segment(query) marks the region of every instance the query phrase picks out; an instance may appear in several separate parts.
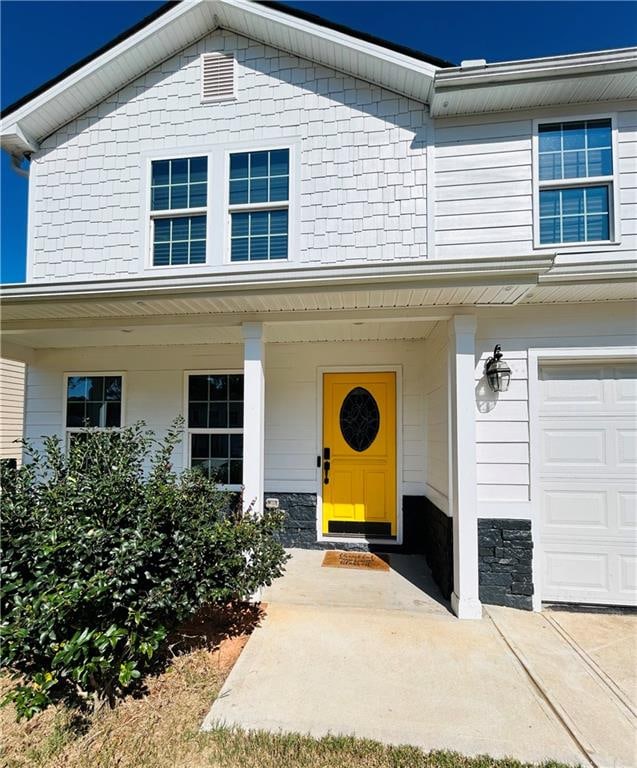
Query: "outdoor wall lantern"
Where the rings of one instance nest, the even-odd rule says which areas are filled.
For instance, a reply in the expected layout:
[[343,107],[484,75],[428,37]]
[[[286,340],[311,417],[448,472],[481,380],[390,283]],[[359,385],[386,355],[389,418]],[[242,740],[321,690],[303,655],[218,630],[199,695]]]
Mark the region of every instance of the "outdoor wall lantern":
[[493,356],[488,359],[485,365],[485,372],[490,388],[495,392],[506,392],[509,387],[511,376],[511,370],[507,363],[502,360],[501,346],[497,344],[494,349]]

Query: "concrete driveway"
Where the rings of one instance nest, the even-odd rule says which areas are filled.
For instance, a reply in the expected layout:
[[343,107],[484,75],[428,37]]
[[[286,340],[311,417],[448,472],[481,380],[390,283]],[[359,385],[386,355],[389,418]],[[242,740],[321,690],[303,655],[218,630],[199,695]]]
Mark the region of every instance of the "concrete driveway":
[[468,755],[486,754],[535,762],[551,759],[573,764],[622,767],[637,766],[636,724],[636,648],[637,616],[554,612],[538,614],[488,607],[483,621],[463,622],[454,617],[432,583],[420,557],[392,555],[390,572],[321,568],[322,552],[295,550],[284,577],[263,593],[268,615],[252,636],[202,726],[206,730],[218,723],[252,729],[307,733],[318,737],[328,734],[350,734],[396,744],[412,744],[427,749],[452,749]]

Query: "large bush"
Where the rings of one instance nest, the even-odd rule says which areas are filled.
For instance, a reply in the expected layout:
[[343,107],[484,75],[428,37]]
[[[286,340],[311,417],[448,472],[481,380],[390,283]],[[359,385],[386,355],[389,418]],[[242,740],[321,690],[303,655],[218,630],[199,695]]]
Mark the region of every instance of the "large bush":
[[259,518],[242,512],[231,494],[222,492],[197,470],[177,474],[171,469],[170,456],[182,433],[182,422],[176,421],[166,439],[160,442],[140,424],[121,430],[85,430],[75,436],[66,452],[57,438],[46,438],[42,452],[26,446],[29,459],[19,470],[3,467],[1,517],[2,528],[1,663],[23,680],[10,694],[21,717],[29,717],[53,701],[111,703],[138,685],[141,675],[160,659],[168,633],[206,604],[246,597],[280,573],[285,554],[275,535],[280,526],[280,515],[267,511]]

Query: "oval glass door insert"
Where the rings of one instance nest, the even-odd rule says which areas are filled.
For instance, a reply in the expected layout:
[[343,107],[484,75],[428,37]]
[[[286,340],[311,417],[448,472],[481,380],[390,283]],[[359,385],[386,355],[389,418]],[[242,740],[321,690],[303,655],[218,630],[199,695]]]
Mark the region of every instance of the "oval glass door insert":
[[368,449],[377,437],[380,426],[380,414],[378,406],[372,394],[366,389],[362,387],[356,387],[349,392],[342,403],[339,418],[341,432],[346,443],[355,451],[362,452]]

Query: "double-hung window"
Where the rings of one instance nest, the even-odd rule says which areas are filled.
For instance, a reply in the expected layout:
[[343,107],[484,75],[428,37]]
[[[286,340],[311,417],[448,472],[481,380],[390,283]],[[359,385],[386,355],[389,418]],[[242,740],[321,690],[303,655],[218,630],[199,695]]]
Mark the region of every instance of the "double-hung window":
[[235,373],[211,373],[188,375],[188,445],[190,466],[199,468],[208,477],[223,485],[241,487],[243,475],[243,374]]
[[612,237],[613,168],[612,127],[610,119],[593,119],[576,121],[539,124],[538,132],[539,245],[609,241]]
[[289,205],[289,149],[276,149],[274,150],[234,153],[230,154],[229,171],[229,206],[231,235],[230,258],[232,262],[248,262],[286,259],[288,255]]
[[158,160],[151,162],[151,216],[152,238],[152,262],[154,266],[201,264],[206,262],[206,240],[208,160],[207,156]]
[[122,424],[122,375],[68,375],[66,381],[66,406],[65,423],[67,434],[71,435],[85,428],[119,428]]

